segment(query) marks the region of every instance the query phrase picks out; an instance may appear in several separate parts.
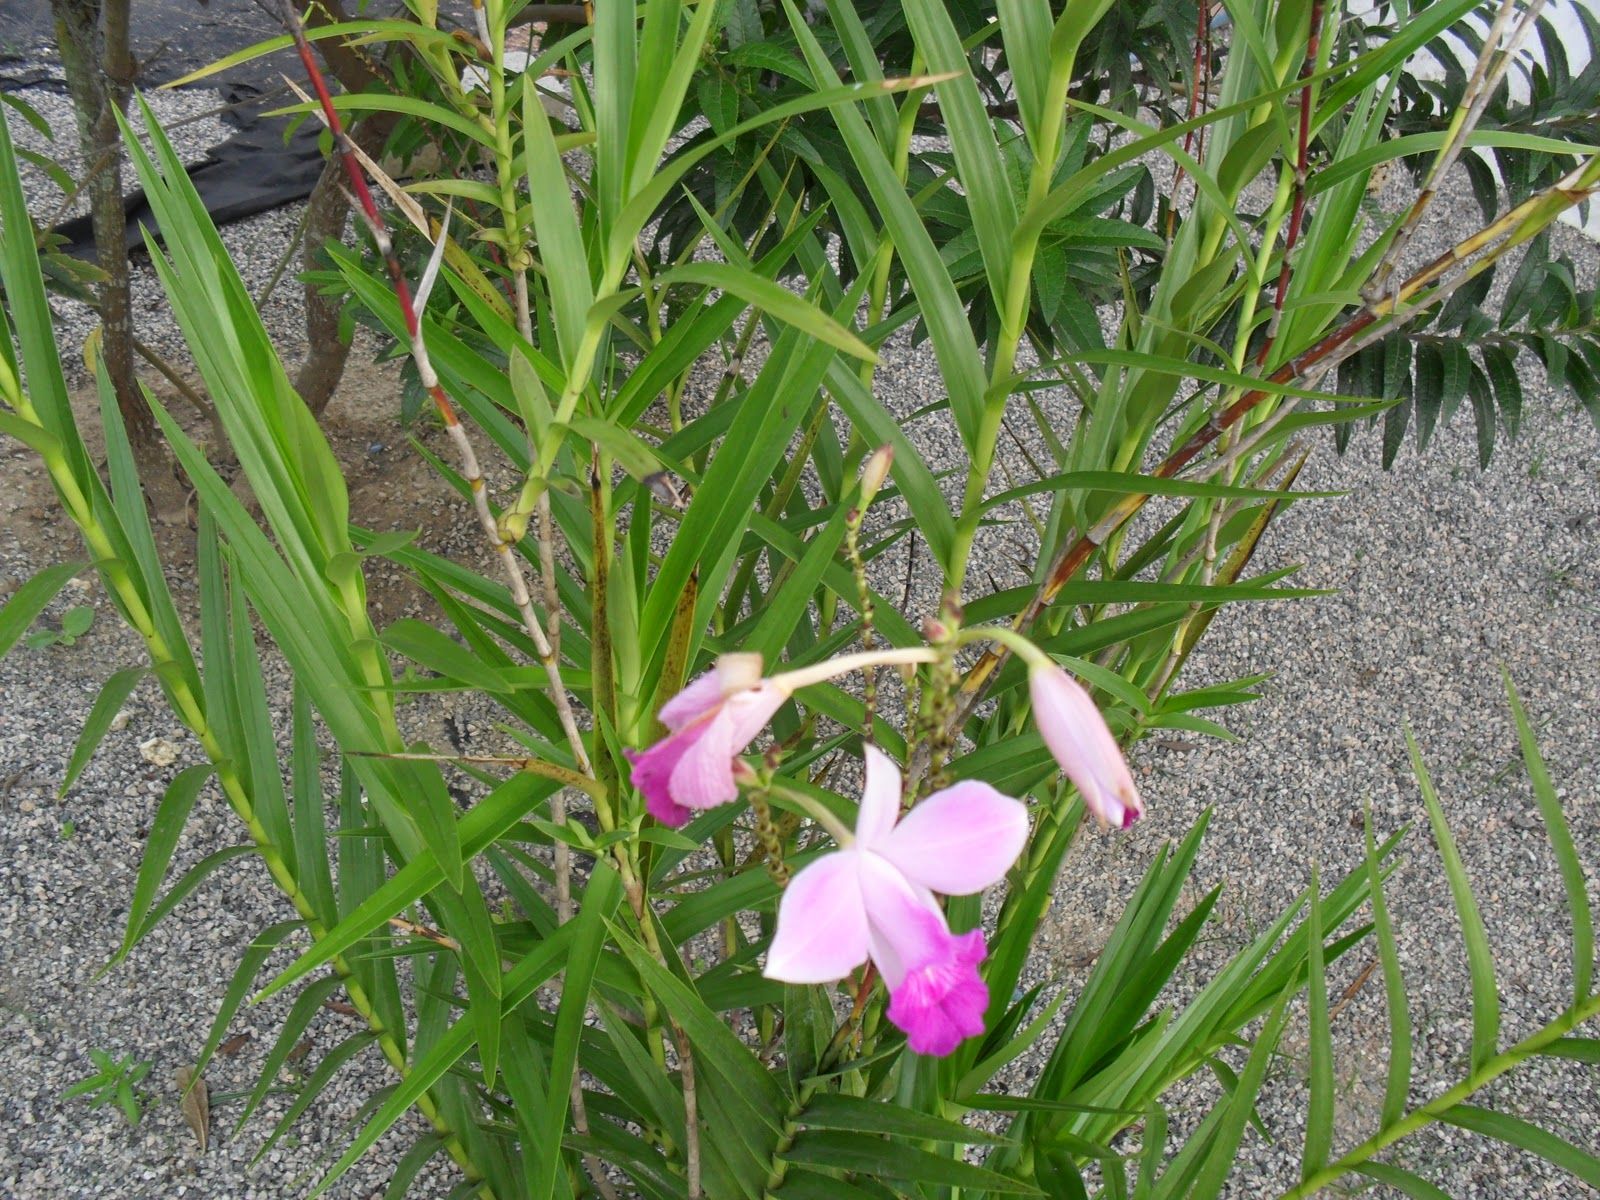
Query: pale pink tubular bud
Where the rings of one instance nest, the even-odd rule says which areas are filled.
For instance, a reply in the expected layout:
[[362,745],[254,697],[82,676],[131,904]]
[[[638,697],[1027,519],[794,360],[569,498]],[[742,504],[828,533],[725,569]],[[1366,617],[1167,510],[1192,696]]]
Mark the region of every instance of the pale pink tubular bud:
[[893,461],[894,454],[892,445],[882,445],[864,463],[860,477],[860,497],[858,503],[863,510],[869,505],[887,480]]
[[1085,804],[1103,826],[1127,828],[1144,815],[1144,806],[1116,740],[1089,694],[1059,667],[1042,663],[1031,666],[1029,681],[1035,720],[1045,743],[1084,799]]

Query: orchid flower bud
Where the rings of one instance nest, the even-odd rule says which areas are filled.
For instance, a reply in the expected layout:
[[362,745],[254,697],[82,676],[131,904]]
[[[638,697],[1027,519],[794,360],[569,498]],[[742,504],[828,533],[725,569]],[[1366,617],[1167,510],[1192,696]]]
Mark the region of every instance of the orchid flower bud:
[[1055,664],[1035,663],[1030,667],[1029,682],[1035,720],[1045,742],[1067,776],[1078,789],[1086,805],[1102,825],[1126,829],[1143,815],[1144,807],[1119,746],[1089,693]]

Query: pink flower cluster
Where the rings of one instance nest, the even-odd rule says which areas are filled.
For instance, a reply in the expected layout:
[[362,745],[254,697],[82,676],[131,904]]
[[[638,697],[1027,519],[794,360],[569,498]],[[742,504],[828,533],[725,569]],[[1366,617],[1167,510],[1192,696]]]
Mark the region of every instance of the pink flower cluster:
[[[771,978],[796,983],[835,982],[871,959],[889,990],[888,1016],[918,1054],[947,1055],[964,1039],[984,1032],[989,996],[978,969],[986,952],[981,930],[953,934],[937,895],[972,895],[1002,879],[1026,846],[1029,824],[1025,805],[978,781],[964,781],[936,792],[900,816],[902,785],[899,769],[879,749],[867,745],[865,786],[852,836],[838,828],[839,847],[800,870],[783,894],[764,973]],[[628,751],[633,785],[644,795],[648,812],[664,824],[681,827],[695,812],[737,799],[739,756],[789,697],[803,674],[764,678],[759,655],[727,655],[665,705],[659,716],[668,734],[643,752]],[[1037,659],[1030,668],[1030,693],[1042,738],[1101,824],[1125,829],[1143,815],[1143,804],[1116,741],[1089,695],[1058,667]],[[803,679],[821,678],[813,668]]]

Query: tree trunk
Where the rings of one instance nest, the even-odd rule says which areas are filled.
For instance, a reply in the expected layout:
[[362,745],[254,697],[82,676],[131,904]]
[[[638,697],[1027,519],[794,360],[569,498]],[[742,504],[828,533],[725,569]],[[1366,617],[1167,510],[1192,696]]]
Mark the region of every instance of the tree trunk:
[[[321,295],[316,284],[306,283],[304,291],[308,352],[296,375],[295,387],[314,415],[320,418],[342,377],[351,347],[339,334],[340,314],[338,302]],[[343,236],[349,210],[341,162],[337,154],[331,156],[309,199],[302,251],[302,265],[307,272],[323,268],[319,256],[326,241]],[[323,39],[317,45],[332,74],[347,91],[358,92],[388,81],[379,64],[339,39]],[[350,134],[363,151],[376,158],[394,126],[394,115],[377,111],[357,119]],[[302,19],[308,28],[346,19],[338,0],[303,5]]]
[[134,371],[134,347],[122,183],[122,143],[116,115],[126,113],[136,68],[129,47],[129,0],[51,0],[59,43],[83,153],[98,266],[105,276],[99,285],[97,305],[102,327],[100,350],[143,482],[160,519],[171,520],[181,516],[185,499],[161,440],[152,413],[141,395]]

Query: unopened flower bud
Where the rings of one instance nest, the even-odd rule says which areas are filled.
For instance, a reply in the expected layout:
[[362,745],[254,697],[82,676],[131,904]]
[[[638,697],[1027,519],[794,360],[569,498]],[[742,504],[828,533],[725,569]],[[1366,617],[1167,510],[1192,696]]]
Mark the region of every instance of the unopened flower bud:
[[863,510],[867,508],[887,480],[893,461],[893,447],[887,444],[878,448],[865,462],[862,468],[860,478],[860,494],[859,505]]
[[1145,809],[1118,744],[1089,694],[1061,669],[1050,663],[1031,666],[1029,680],[1034,717],[1043,739],[1064,772],[1077,787],[1088,809],[1104,827],[1128,828],[1143,815]]

